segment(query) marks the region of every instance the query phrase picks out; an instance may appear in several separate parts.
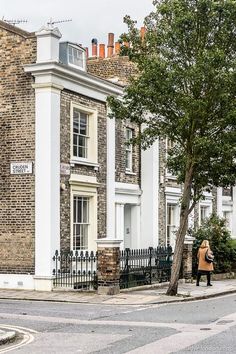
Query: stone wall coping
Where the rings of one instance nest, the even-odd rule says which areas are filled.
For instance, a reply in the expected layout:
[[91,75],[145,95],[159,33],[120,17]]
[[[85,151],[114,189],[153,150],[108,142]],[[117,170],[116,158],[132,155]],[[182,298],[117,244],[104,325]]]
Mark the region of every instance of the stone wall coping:
[[33,275],[33,279],[38,280],[51,280],[55,279],[55,276],[42,276],[44,275],[41,276],[37,275]]
[[193,244],[193,243],[195,239],[194,237],[190,236],[186,236],[184,242],[184,244]]
[[105,248],[109,247],[111,248],[116,247],[120,247],[120,245],[123,241],[124,240],[112,239],[107,238],[103,238],[101,239],[97,239],[96,242],[98,247],[100,248],[107,247]]

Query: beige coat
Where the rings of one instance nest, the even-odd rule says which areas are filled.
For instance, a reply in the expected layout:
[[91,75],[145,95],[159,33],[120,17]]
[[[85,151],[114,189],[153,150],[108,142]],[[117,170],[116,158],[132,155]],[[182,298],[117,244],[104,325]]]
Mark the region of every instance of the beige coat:
[[214,270],[213,263],[209,263],[205,261],[205,255],[208,249],[208,254],[212,254],[212,250],[211,252],[210,248],[204,247],[206,248],[199,248],[197,256],[198,258],[198,270],[208,271],[212,271]]

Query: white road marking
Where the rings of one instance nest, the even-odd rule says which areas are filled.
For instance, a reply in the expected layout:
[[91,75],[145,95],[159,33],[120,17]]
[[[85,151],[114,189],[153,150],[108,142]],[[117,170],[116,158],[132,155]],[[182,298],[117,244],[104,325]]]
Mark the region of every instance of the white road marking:
[[20,330],[25,331],[31,333],[38,333],[38,331],[34,330],[33,329],[20,326],[14,326],[5,324],[1,324],[1,328],[9,329],[13,329],[14,331],[14,329],[18,331]]
[[27,328],[19,326],[3,325],[1,323],[1,328],[15,331],[23,335],[23,338],[21,342],[19,343],[10,345],[6,348],[0,349],[0,353],[5,353],[13,350],[24,346],[30,344],[34,339],[34,335],[33,337],[32,333],[38,333],[37,331]]

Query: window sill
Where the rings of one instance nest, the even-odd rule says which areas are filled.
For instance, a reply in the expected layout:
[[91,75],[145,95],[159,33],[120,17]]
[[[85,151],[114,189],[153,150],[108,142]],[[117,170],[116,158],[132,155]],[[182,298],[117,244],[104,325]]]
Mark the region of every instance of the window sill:
[[175,180],[176,182],[177,178],[177,177],[171,174],[167,173],[166,174],[166,180]]
[[128,172],[126,169],[125,174],[128,175],[136,176],[137,174],[133,172],[129,171]]
[[101,166],[98,163],[89,161],[88,160],[72,159],[71,161],[70,159],[70,164],[73,168],[74,165],[81,165],[90,166],[95,168],[99,168]]

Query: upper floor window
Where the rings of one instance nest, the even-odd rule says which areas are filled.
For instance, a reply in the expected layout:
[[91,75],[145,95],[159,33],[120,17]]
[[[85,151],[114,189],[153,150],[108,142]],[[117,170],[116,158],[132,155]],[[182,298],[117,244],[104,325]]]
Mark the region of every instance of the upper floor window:
[[222,196],[229,197],[232,199],[233,195],[233,188],[231,187],[224,187],[226,188],[222,188]]
[[84,51],[81,50],[81,49],[74,47],[70,45],[68,47],[68,62],[73,65],[78,66],[82,68],[84,67],[84,59],[85,61],[84,55]]
[[89,128],[89,118],[88,114],[79,111],[78,109],[74,108],[73,113],[73,155],[76,157],[83,158],[87,158],[88,156],[88,150]]
[[72,103],[71,107],[71,162],[78,163],[82,163],[92,165],[97,164],[97,110],[88,108],[78,104]]
[[126,128],[126,148],[125,163],[126,171],[132,172],[133,164],[132,165],[133,155],[133,147],[130,141],[133,137],[133,129],[129,128]]
[[60,42],[59,45],[59,57],[60,63],[61,63],[67,66],[70,66],[77,69],[85,71],[86,69],[86,50],[78,44],[66,41],[64,42]]

